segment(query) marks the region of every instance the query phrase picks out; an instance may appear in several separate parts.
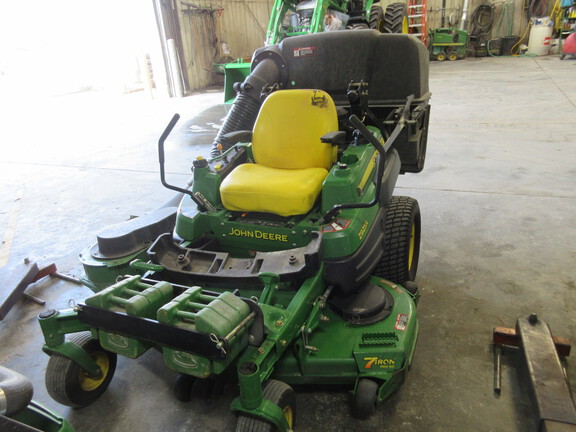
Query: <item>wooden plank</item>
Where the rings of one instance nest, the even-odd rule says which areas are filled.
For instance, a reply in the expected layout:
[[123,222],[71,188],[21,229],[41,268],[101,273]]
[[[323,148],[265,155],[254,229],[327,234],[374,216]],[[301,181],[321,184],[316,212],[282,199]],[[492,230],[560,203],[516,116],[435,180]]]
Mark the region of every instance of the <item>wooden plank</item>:
[[[501,326],[496,326],[493,330],[493,343],[499,345],[503,345],[516,347],[520,347],[520,339],[515,329]],[[563,337],[553,336],[553,339],[558,355],[565,357],[569,356],[571,349],[571,343],[569,339]]]
[[11,309],[21,297],[24,291],[35,279],[38,274],[39,270],[36,263],[29,264],[20,264],[9,271],[5,271],[0,277],[0,320],[3,320]]

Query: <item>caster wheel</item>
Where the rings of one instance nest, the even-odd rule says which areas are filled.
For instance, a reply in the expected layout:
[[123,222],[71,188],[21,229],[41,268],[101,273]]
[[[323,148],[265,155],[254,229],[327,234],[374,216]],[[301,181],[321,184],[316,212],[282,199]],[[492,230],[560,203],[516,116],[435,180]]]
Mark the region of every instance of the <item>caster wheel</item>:
[[52,354],[47,366],[45,380],[47,391],[54,400],[64,405],[75,407],[84,407],[90,405],[103,394],[112,379],[117,364],[117,355],[103,349],[98,341],[92,337],[88,331],[71,335],[68,340],[86,351],[100,367],[103,374],[99,377],[94,377],[89,374],[76,363],[67,357],[57,354]]

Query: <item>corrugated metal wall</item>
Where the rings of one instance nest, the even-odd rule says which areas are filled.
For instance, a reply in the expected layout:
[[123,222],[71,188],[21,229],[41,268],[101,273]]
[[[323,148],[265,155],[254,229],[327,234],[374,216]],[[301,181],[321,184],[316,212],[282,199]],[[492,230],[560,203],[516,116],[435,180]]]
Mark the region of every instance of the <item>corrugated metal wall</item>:
[[264,45],[265,36],[273,3],[273,0],[230,0],[222,2],[223,10],[221,22],[222,41],[226,42],[230,48],[232,57],[238,57],[251,56],[254,50]]
[[218,56],[218,44],[217,23],[219,11],[210,5],[202,5],[180,2],[180,27],[182,35],[182,44],[184,55],[184,62],[181,58],[181,65],[184,71],[187,75],[187,80],[190,90],[207,87],[214,82],[214,77],[213,64]]

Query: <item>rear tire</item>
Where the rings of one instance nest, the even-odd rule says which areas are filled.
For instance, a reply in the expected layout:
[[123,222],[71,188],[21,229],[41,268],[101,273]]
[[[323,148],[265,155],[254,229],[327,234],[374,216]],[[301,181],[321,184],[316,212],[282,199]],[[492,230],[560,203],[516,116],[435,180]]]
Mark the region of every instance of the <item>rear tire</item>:
[[64,405],[75,407],[84,407],[92,403],[102,395],[108,386],[113,376],[117,361],[117,355],[103,349],[98,341],[92,338],[90,331],[71,335],[68,340],[83,349],[99,364],[103,374],[98,378],[92,377],[76,363],[67,357],[57,354],[51,355],[47,366],[45,380],[47,391],[54,400]]
[[384,32],[384,12],[379,2],[378,4],[374,4],[371,8],[369,24],[369,28],[377,30],[382,33]]
[[419,256],[421,228],[421,217],[418,202],[414,199],[409,197],[393,196],[390,201],[384,221],[385,225],[384,252],[381,260],[374,270],[375,275],[389,280],[395,283],[401,284],[407,281],[414,281],[417,272]]
[[408,34],[408,28],[407,7],[406,3],[393,3],[387,6],[386,11],[384,15],[383,33],[401,33]]
[[[291,430],[293,430],[296,411],[296,403],[295,394],[291,387],[283,382],[275,380],[269,380],[265,382],[262,392],[264,399],[268,399],[280,407],[284,412],[285,417],[289,425]],[[266,421],[261,418],[252,416],[245,414],[240,414],[238,420],[236,432],[276,432],[277,428],[273,424]]]

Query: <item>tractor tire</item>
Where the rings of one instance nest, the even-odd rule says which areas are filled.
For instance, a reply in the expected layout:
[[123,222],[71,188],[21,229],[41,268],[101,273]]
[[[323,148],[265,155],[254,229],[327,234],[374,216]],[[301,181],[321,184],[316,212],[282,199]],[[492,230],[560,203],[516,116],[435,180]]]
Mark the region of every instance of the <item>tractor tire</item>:
[[377,30],[382,33],[384,32],[384,12],[380,3],[376,3],[371,6],[369,24],[369,28]]
[[[262,392],[264,398],[269,400],[279,406],[283,411],[291,430],[293,430],[296,411],[296,401],[295,394],[290,386],[280,381],[274,380],[267,380],[264,384]],[[276,432],[277,428],[273,424],[266,421],[261,418],[251,416],[244,414],[240,414],[238,420],[236,432]]]
[[103,349],[98,341],[92,338],[90,331],[71,335],[68,340],[83,349],[99,364],[103,374],[101,378],[93,378],[76,363],[67,357],[57,354],[51,355],[47,366],[45,380],[47,391],[54,400],[64,405],[75,407],[84,407],[90,405],[103,394],[112,379],[117,364],[117,355]]
[[178,401],[183,402],[190,402],[192,398],[192,388],[196,379],[196,377],[187,374],[181,373],[177,375],[177,376],[173,386],[173,391],[174,395]]
[[376,382],[370,379],[363,378],[359,380],[352,402],[352,411],[354,416],[359,419],[367,419],[375,413],[377,402],[377,394],[379,386]]
[[407,281],[414,281],[417,273],[420,246],[421,224],[421,217],[418,202],[414,199],[409,197],[393,196],[390,201],[386,214],[384,224],[385,224],[384,252],[381,260],[374,270],[374,274],[395,283],[403,284]]
[[447,56],[445,52],[441,52],[436,55],[436,60],[441,62],[446,60]]
[[400,33],[407,34],[409,31],[408,26],[407,7],[406,3],[392,3],[387,6],[384,16],[383,30],[381,31],[384,33]]

